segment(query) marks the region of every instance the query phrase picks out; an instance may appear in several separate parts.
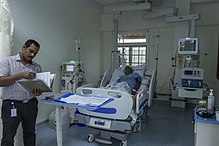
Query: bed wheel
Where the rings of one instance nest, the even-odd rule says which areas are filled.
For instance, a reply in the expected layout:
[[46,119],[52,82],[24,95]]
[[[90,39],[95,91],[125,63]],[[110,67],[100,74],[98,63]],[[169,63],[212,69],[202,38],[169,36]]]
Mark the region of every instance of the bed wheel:
[[90,143],[92,143],[94,140],[94,134],[89,134],[88,137],[87,141]]
[[126,141],[122,141],[120,144],[120,146],[127,146],[127,139]]

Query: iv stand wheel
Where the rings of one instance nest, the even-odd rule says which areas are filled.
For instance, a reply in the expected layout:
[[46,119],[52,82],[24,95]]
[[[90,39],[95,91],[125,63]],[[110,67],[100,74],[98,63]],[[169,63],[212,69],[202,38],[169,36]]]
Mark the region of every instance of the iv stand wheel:
[[89,134],[87,140],[90,144],[91,143],[93,142],[95,138],[94,139],[94,134]]
[[127,146],[127,140],[123,141],[120,143],[120,146]]

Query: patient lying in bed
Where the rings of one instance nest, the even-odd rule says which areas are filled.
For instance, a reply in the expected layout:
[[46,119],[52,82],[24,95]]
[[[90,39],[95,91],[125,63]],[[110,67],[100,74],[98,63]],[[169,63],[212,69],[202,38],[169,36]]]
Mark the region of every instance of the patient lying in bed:
[[142,78],[138,73],[133,73],[133,69],[129,66],[126,66],[124,70],[125,75],[123,75],[117,80],[117,84],[118,83],[126,82],[130,88],[131,94],[134,95],[135,95],[137,91],[140,87],[141,86]]
[[133,95],[133,106],[135,109],[136,101],[136,94],[141,85],[142,79],[142,78],[139,74],[135,72],[133,74],[133,70],[132,67],[128,66],[126,66],[124,70],[124,75],[120,76],[120,77],[115,84],[110,86],[109,88],[109,86],[106,88],[116,89],[125,91]]

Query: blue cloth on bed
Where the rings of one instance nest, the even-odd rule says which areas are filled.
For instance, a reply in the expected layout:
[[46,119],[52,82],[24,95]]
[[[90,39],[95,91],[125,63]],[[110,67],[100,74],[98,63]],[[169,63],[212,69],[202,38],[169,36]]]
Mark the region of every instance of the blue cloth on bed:
[[117,81],[118,83],[125,82],[129,85],[129,86],[132,90],[135,86],[137,81],[141,83],[142,81],[142,77],[137,73],[133,73],[131,74],[130,74],[126,76],[127,75],[122,75]]

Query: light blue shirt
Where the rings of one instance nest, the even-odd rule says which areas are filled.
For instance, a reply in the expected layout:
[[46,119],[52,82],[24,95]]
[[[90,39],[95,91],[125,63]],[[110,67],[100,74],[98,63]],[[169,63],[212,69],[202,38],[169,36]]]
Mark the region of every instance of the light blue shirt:
[[121,78],[117,80],[118,83],[125,82],[128,84],[131,89],[133,89],[136,85],[137,81],[141,83],[142,81],[142,77],[137,73],[133,73],[128,75],[123,75],[120,77]]

